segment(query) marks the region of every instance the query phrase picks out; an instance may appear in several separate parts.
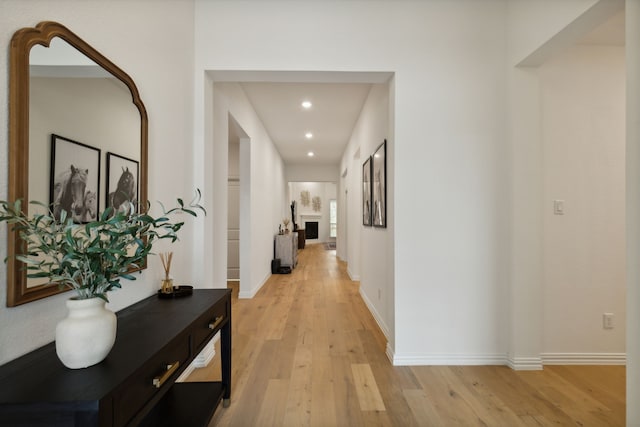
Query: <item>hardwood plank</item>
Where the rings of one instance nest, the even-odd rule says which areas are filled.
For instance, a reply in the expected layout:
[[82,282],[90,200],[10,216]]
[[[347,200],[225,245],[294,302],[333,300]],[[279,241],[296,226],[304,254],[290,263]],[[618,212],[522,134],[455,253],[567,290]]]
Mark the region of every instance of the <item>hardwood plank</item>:
[[[405,389],[403,392],[403,396],[406,401],[415,420],[419,420],[424,425],[435,427],[446,427],[445,422],[440,417],[436,409],[424,391],[420,389]],[[419,425],[416,421],[415,425]]]
[[414,367],[413,370],[421,385],[428,399],[431,401],[436,413],[443,421],[447,425],[487,425],[478,419],[477,415],[459,393],[455,384],[450,384],[447,379],[445,371],[449,369],[448,367],[434,367]]
[[293,298],[286,296],[279,295],[279,296],[274,297],[265,312],[265,322],[262,323],[263,330],[262,331],[263,337],[268,340],[273,340],[282,339],[284,331],[293,301]]
[[[265,398],[271,375],[271,367],[277,355],[278,347],[277,341],[265,341],[262,345],[261,350],[253,365],[247,370],[250,372],[249,376],[244,376],[246,379],[242,388],[240,388],[239,392],[233,395],[233,406],[239,409],[235,411],[232,422],[233,425],[246,425],[244,426],[256,425],[257,418],[259,413],[256,409]],[[251,410],[244,410],[241,408],[251,408]]]
[[365,426],[363,417],[355,387],[351,367],[352,363],[348,357],[345,356],[331,357],[334,382],[334,395],[337,403],[336,408],[337,425],[352,427],[358,427]]
[[454,366],[447,370],[443,370],[443,376],[448,380],[450,384],[455,384],[456,391],[466,402],[476,415],[478,419],[490,426],[509,426],[516,425],[519,421],[518,416],[507,407],[502,400],[498,398],[489,390],[475,373],[481,371],[486,368],[473,366],[465,367]]
[[419,425],[413,416],[408,403],[403,394],[403,388],[412,389],[419,387],[419,382],[408,367],[393,367],[380,347],[372,333],[366,330],[358,330],[356,333],[364,351],[363,356],[370,366],[377,383],[380,394],[387,409],[387,416],[390,422],[394,425],[408,426]]
[[618,413],[624,413],[626,392],[626,388],[619,386],[626,384],[626,370],[624,366],[549,366],[545,367],[545,371],[563,378],[568,382],[577,386],[586,391],[597,400]]
[[[546,378],[539,375],[526,375],[524,380],[534,387],[548,400],[554,402],[555,406],[560,409],[578,423],[584,425],[615,426],[620,424],[621,419],[614,419],[614,411],[591,396],[588,390],[584,390],[562,378],[552,370],[548,370]],[[548,378],[551,376],[555,377],[553,383],[549,383]]]
[[311,416],[310,425],[319,427],[334,426],[337,424],[336,411],[335,407],[336,403],[334,391],[332,382],[327,380],[321,380],[312,382]]
[[574,421],[552,401],[548,400],[537,388],[530,385],[526,380],[526,376],[534,376],[547,375],[542,371],[520,371],[512,372],[508,367],[496,367],[494,371],[497,375],[492,380],[497,393],[501,393],[500,396],[503,400],[508,397],[499,386],[503,384],[508,384],[510,388],[510,393],[517,396],[519,403],[510,406],[513,411],[520,415],[526,410],[528,414],[533,414],[538,415],[545,419],[550,423],[561,425],[568,425]]
[[260,425],[271,426],[282,425],[285,411],[286,399],[289,384],[289,380],[273,379],[268,382],[265,395],[259,410],[255,425]]
[[352,364],[352,370],[356,392],[359,398],[360,406],[363,411],[385,411],[386,409],[370,366],[369,364]]
[[310,346],[300,346],[296,348],[288,394],[286,400],[286,406],[283,425],[300,426],[308,426],[310,423],[312,392],[311,388],[312,382],[311,378],[312,372],[312,351]]

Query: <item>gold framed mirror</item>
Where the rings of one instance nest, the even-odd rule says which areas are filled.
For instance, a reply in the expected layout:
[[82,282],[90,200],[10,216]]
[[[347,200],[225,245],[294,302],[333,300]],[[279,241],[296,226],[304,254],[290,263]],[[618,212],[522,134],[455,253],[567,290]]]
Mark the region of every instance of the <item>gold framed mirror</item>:
[[[130,76],[66,27],[56,22],[45,21],[32,28],[23,28],[13,35],[10,47],[9,154],[8,201],[23,200],[23,210],[29,209],[27,201],[34,200],[50,203],[53,194],[52,153],[53,139],[61,134],[73,142],[79,141],[100,153],[96,179],[99,211],[109,203],[107,188],[108,157],[125,159],[138,166],[138,202],[147,202],[148,117],[137,88]],[[23,264],[15,258],[22,246],[19,236],[8,227],[7,294],[7,306],[12,307],[63,292],[55,283],[35,283],[28,278]]]

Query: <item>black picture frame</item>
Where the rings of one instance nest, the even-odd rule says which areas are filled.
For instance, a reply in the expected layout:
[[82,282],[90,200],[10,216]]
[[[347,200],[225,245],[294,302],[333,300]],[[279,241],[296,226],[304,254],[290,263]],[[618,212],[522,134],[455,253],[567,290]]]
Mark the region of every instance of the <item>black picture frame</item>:
[[377,149],[372,157],[372,199],[373,203],[372,208],[372,223],[374,227],[386,228],[387,224],[387,214],[386,167],[386,138],[381,145]]
[[363,212],[363,226],[372,226],[372,208],[371,210],[372,202],[372,188],[371,184],[372,164],[372,159],[370,155],[363,164],[362,177],[363,188],[362,190]]
[[106,196],[105,204],[107,208],[112,208],[116,211],[124,207],[124,202],[129,202],[133,203],[136,213],[139,206],[139,162],[134,160],[111,152],[107,152]]
[[67,214],[67,218],[71,217],[75,223],[86,223],[97,220],[99,211],[101,149],[55,134],[51,134],[50,201],[50,206],[56,220],[60,220],[63,209]]

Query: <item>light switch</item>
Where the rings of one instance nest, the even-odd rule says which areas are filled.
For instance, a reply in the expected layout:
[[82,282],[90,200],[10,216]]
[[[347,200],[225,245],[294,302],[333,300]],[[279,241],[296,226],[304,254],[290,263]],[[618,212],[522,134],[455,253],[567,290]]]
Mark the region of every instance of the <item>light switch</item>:
[[564,200],[554,200],[554,214],[557,215],[564,215]]

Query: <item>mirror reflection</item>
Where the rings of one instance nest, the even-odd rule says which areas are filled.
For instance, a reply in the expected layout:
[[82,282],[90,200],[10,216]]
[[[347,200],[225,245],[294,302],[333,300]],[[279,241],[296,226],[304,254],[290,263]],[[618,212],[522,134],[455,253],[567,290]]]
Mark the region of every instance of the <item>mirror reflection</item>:
[[[104,209],[108,205],[107,182],[107,152],[136,162],[140,162],[140,114],[132,102],[129,90],[122,82],[59,37],[54,37],[48,47],[36,45],[31,49],[29,57],[30,86],[29,113],[29,199],[54,203],[54,210],[61,207],[72,213],[76,222],[87,222],[94,219],[98,211]],[[28,287],[44,284],[43,279],[28,279]],[[65,196],[70,200],[67,205],[59,205]],[[99,150],[101,154],[95,158],[91,148]],[[82,188],[76,185],[82,179]]]

